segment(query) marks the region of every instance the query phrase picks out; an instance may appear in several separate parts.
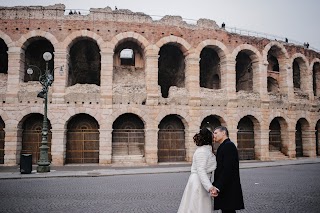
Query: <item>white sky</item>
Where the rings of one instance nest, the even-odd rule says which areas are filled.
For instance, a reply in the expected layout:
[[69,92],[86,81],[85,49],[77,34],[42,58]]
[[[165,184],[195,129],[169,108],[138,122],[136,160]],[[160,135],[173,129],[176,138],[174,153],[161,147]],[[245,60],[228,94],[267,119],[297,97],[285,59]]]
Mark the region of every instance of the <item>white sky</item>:
[[[161,16],[170,15],[178,15],[185,19],[192,19],[197,20],[200,18],[205,18],[213,20],[220,26],[222,22],[226,22],[226,27],[234,27],[288,38],[302,43],[307,42],[313,47],[320,51],[320,0],[226,0],[159,0],[155,1],[149,0],[59,0],[0,0],[0,6],[22,6],[39,5],[44,6],[62,3],[66,5],[66,9],[78,9],[88,10],[91,8],[104,8],[108,6],[114,9],[116,5],[118,9],[128,9],[134,12],[142,12],[150,16],[155,15]],[[154,20],[159,18],[152,17]]]

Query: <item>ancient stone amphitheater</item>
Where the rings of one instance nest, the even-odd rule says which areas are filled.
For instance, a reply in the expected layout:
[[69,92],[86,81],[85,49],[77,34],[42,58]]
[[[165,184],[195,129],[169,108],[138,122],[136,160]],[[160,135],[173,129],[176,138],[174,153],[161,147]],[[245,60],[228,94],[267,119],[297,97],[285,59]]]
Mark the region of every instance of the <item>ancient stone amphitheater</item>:
[[[113,10],[109,7],[101,9],[90,9],[89,15],[69,14],[64,5],[59,4],[51,6],[0,7],[0,163],[6,165],[19,165],[21,154],[31,153],[35,164],[38,158],[44,112],[44,99],[36,97],[42,88],[38,78],[46,71],[46,63],[42,57],[44,52],[53,52],[53,58],[48,63],[48,70],[53,71],[54,81],[48,92],[49,158],[53,165],[98,163],[102,164],[155,164],[165,162],[190,162],[196,146],[193,142],[193,135],[202,127],[214,128],[219,125],[226,125],[230,132],[230,138],[237,144],[241,160],[266,160],[289,159],[299,157],[315,157],[319,155],[320,105],[320,53],[309,48],[282,40],[269,39],[257,36],[247,36],[228,31],[211,20],[200,19],[194,24],[187,23],[180,16],[167,16],[155,21],[148,15],[127,10]],[[31,75],[27,70],[30,66],[34,71]]]

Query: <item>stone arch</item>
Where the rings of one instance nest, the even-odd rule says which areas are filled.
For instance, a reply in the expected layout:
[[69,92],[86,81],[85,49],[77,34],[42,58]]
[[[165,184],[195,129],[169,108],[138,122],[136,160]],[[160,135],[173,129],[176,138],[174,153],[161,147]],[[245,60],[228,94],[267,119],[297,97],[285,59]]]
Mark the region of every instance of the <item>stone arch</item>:
[[296,129],[295,138],[295,143],[296,157],[299,157],[308,156],[308,152],[310,152],[310,147],[312,147],[310,143],[310,124],[308,120],[306,118],[302,117],[297,120],[295,131]]
[[155,44],[159,51],[162,46],[168,43],[171,43],[177,45],[183,53],[185,55],[186,55],[190,52],[188,52],[191,48],[191,46],[187,41],[182,38],[172,35],[162,38]]
[[200,58],[200,54],[203,49],[204,48],[208,46],[213,48],[213,49],[217,51],[218,55],[223,61],[226,60],[226,56],[230,54],[229,51],[229,49],[221,42],[217,40],[207,39],[207,40],[200,42],[196,48],[195,49],[195,55]]
[[189,121],[190,117],[187,112],[186,114],[184,111],[184,110],[173,109],[169,111],[160,110],[163,111],[159,113],[155,120],[157,124],[158,125],[163,119],[164,118],[168,115],[177,115],[181,120],[186,130],[187,129],[189,128]]
[[180,115],[176,114],[169,114],[160,121],[158,125],[158,162],[173,162],[186,161],[186,132],[185,130],[186,128],[182,121],[183,120]]
[[[242,90],[250,92],[259,92],[260,85],[259,83],[260,81],[259,76],[261,75],[260,70],[260,66],[262,62],[261,54],[260,53],[256,48],[251,45],[245,44],[243,44],[234,49],[234,50],[231,55],[236,64],[235,70],[236,78],[236,91],[238,92]],[[240,57],[238,62],[238,56]]]
[[138,43],[143,51],[144,50],[145,50],[148,45],[149,47],[149,42],[146,38],[139,34],[131,31],[129,32],[120,33],[113,37],[109,43],[109,49],[113,52],[118,44],[125,40],[132,40]]
[[22,35],[20,39],[15,43],[16,45],[17,46],[24,50],[29,44],[31,38],[41,37],[46,39],[47,40],[53,45],[54,49],[57,49],[59,44],[59,42],[56,38],[55,36],[48,32],[40,30],[33,30],[26,34]]
[[136,156],[139,160],[142,164],[144,162],[145,150],[145,126],[143,121],[140,116],[133,113],[125,113],[122,114],[114,120],[112,128],[112,160],[115,164],[118,161],[125,160],[126,156]]
[[268,43],[265,47],[262,52],[262,56],[263,62],[264,64],[268,63],[267,60],[268,53],[270,49],[274,46],[278,47],[280,50],[282,54],[284,54],[285,59],[289,60],[289,56],[288,53],[286,49],[282,44],[277,41],[272,41]]
[[[299,89],[304,92],[306,93],[310,90],[311,90],[310,86],[308,83],[311,75],[309,67],[309,64],[307,59],[306,56],[300,53],[296,53],[291,57],[290,61],[290,65],[292,68],[292,79],[294,88]],[[294,67],[297,66],[299,67]]]
[[237,124],[237,144],[239,156],[239,159],[244,160],[254,160],[256,155],[256,142],[259,142],[260,134],[261,126],[260,128],[260,123],[257,118],[251,115],[246,115],[241,118],[240,119]]
[[316,97],[320,96],[320,60],[319,58],[314,58],[310,64],[309,69],[309,73],[312,73],[313,91],[314,96]]
[[65,158],[67,164],[78,163],[76,164],[95,163],[99,163],[99,131],[100,127],[98,121],[93,117],[86,113],[80,113],[76,114],[69,119],[66,125],[67,126],[66,131],[67,129],[66,136],[66,160]]
[[[43,118],[44,120],[43,114],[39,113],[29,113],[24,116],[19,122],[19,126],[17,134],[18,135],[17,139],[22,142],[21,143],[17,143],[18,147],[21,146],[21,154],[32,154],[32,163],[35,164],[38,162],[40,154],[40,150],[39,148],[43,139],[42,137],[43,123]],[[51,134],[52,127],[49,117],[47,120],[47,129],[48,127],[47,136],[47,146],[49,147],[48,152],[48,156],[49,162],[50,162],[52,158],[51,153],[51,146],[52,132]]]
[[[200,58],[199,66],[200,70],[200,86],[211,89],[220,89],[222,84],[223,86],[226,73],[222,72],[228,69],[226,68],[227,62],[227,56],[229,53],[229,51],[225,45],[219,41],[213,40],[208,39],[208,40],[203,41],[196,47],[194,55],[198,58]],[[208,63],[210,64],[208,67]],[[204,58],[201,57],[204,56]]]
[[15,44],[12,40],[11,37],[2,31],[0,29],[0,37],[5,43],[7,45],[8,49],[15,46]]
[[74,43],[78,39],[82,37],[86,37],[91,39],[96,42],[100,50],[100,52],[106,48],[107,47],[107,43],[105,42],[104,41],[102,37],[95,33],[91,31],[85,30],[79,30],[81,31],[76,31],[67,36],[63,42],[61,44],[61,48],[69,52],[70,48]]
[[62,128],[67,129],[67,125],[73,117],[79,114],[87,114],[92,117],[97,121],[99,126],[101,125],[101,114],[98,113],[98,110],[93,109],[89,110],[83,107],[79,107],[74,110],[65,110],[65,114],[61,115],[62,119],[59,120],[59,123],[63,124],[65,126]]
[[110,121],[111,127],[112,125],[118,117],[124,114],[128,113],[133,114],[139,117],[143,123],[146,130],[148,128],[150,124],[149,123],[149,115],[147,114],[142,110],[138,108],[132,107],[133,108],[125,109],[120,109],[116,111],[113,112],[110,116],[111,116]]
[[[288,71],[287,73],[288,61],[289,57],[287,51],[283,45],[277,41],[272,41],[268,44],[267,44],[263,51],[262,55],[263,59],[263,64],[268,66],[266,72],[267,70],[267,75],[268,79],[267,82],[267,86],[268,92],[270,92],[274,94],[276,94],[280,92],[284,94],[287,92],[288,84],[286,80],[284,79],[287,79]],[[270,70],[269,68],[270,64],[268,59],[270,50],[271,52],[271,56],[275,57],[278,63],[277,65],[278,71]]]
[[273,118],[269,123],[269,151],[270,155],[272,152],[279,152],[279,151],[284,154],[288,154],[288,148],[289,150],[288,143],[288,125],[286,121],[283,117],[273,117]]

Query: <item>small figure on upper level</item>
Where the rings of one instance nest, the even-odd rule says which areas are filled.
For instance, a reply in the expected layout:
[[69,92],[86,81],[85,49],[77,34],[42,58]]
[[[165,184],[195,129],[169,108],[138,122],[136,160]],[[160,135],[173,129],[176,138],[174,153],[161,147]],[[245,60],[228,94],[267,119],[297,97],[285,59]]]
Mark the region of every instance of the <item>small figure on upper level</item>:
[[225,29],[225,23],[223,22],[221,26],[221,28]]

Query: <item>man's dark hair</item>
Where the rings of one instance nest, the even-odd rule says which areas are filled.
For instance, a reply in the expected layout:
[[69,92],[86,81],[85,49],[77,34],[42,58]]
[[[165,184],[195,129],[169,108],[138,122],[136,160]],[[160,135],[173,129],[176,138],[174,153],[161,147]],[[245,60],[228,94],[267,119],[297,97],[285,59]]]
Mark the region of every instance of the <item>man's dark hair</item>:
[[215,132],[215,130],[224,131],[227,137],[229,137],[229,133],[227,128],[223,126],[219,126],[214,129]]

